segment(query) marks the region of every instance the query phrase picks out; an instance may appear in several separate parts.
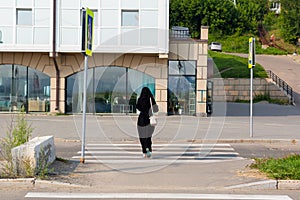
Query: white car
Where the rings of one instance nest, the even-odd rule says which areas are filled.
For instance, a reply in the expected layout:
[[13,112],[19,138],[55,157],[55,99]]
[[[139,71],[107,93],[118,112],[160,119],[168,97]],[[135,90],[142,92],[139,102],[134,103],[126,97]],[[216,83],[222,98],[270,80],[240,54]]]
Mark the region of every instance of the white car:
[[220,51],[221,53],[222,49],[222,45],[220,43],[216,42],[212,42],[210,45],[210,50],[215,51]]

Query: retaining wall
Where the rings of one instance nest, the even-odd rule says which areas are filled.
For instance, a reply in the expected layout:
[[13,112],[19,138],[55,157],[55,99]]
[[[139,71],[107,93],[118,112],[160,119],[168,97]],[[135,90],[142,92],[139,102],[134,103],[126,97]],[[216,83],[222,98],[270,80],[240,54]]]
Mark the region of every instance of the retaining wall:
[[[213,101],[224,101],[233,102],[237,100],[250,100],[250,79],[244,79],[230,78],[226,79],[216,78],[210,80],[214,83],[213,96]],[[258,95],[269,95],[271,99],[276,99],[283,100],[288,102],[289,98],[285,92],[281,90],[278,86],[273,83],[271,79],[266,79],[254,78],[253,81],[253,98]]]

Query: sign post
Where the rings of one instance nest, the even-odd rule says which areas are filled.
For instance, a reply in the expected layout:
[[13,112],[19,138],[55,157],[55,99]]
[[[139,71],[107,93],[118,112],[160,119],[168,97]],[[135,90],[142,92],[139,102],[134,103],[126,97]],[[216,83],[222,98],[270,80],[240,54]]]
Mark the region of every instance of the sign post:
[[253,37],[249,38],[249,52],[248,63],[248,67],[250,70],[250,137],[253,137],[253,69],[255,66],[255,39],[256,38]]
[[86,123],[86,96],[87,84],[88,64],[88,56],[92,56],[93,33],[94,31],[94,16],[93,12],[89,9],[85,8],[82,13],[82,53],[83,53],[85,57],[84,66],[84,79],[83,94],[82,123],[82,141],[81,154],[80,163],[84,163],[85,161],[85,143]]

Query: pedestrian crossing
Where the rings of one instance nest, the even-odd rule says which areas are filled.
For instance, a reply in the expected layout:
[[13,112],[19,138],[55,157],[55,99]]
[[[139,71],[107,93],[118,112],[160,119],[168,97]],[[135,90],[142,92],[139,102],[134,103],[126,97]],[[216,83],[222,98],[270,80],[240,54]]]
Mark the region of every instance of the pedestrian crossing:
[[50,199],[48,198],[59,199],[140,199],[186,199],[209,200],[207,199],[214,200],[233,200],[231,199],[240,200],[293,200],[289,196],[285,195],[253,195],[249,194],[245,195],[237,194],[198,194],[176,193],[60,193],[38,192],[28,192],[25,196],[25,198],[38,198],[40,199],[45,198]]
[[[146,159],[142,157],[141,146],[137,143],[130,143],[132,144],[124,143],[107,144],[99,143],[88,143],[85,147],[85,154],[84,158],[86,163],[109,163],[113,164],[124,163],[142,163],[146,162],[155,163],[201,163],[222,162],[226,161],[239,160],[243,159],[234,149],[230,144],[204,144],[186,143],[154,144],[152,147],[153,151],[152,154],[151,159]],[[78,151],[76,155],[71,158],[78,161],[81,157],[81,151]]]

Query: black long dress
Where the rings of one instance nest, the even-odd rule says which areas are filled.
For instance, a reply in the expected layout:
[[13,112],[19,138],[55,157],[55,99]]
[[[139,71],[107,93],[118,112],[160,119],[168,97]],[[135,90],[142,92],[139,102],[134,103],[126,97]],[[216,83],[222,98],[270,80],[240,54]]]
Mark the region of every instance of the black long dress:
[[150,120],[149,118],[151,114],[152,116],[151,110],[150,99],[151,97],[154,112],[158,112],[158,107],[154,98],[149,89],[150,88],[144,87],[142,90],[141,95],[138,100],[136,106],[136,107],[140,112],[138,119],[137,126],[140,142],[142,147],[142,151],[145,155],[147,147],[151,153],[152,151],[152,137],[155,127],[150,125]]

